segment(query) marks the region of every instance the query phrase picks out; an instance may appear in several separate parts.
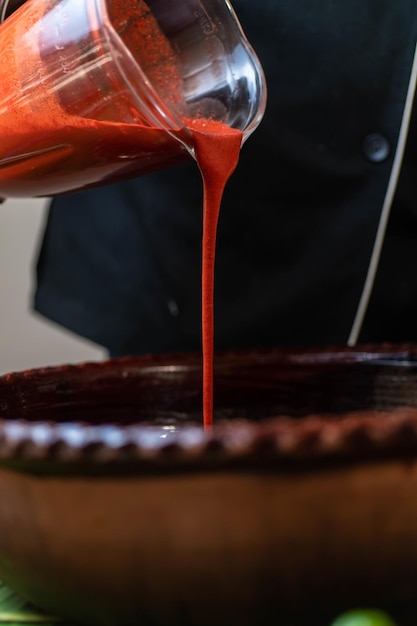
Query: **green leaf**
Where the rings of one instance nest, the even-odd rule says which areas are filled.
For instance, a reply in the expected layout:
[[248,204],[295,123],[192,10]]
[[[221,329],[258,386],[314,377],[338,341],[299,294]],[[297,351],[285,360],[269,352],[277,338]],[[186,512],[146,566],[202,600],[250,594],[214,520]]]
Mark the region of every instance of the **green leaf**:
[[382,611],[374,609],[366,609],[362,610],[352,610],[342,614],[332,622],[331,626],[396,626],[396,625],[389,615]]
[[5,624],[9,626],[20,626],[23,624],[26,626],[33,626],[43,624],[56,624],[60,622],[59,618],[47,615],[39,611],[4,584],[0,582],[0,625]]

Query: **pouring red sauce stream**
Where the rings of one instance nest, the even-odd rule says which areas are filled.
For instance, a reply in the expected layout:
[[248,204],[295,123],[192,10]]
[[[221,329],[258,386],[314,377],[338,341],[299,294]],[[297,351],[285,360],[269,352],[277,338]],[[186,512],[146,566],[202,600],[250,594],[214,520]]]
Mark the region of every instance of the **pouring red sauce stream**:
[[204,187],[203,214],[202,261],[202,341],[203,363],[203,420],[205,428],[211,427],[213,419],[213,366],[214,344],[214,279],[216,236],[218,219],[223,192],[226,184],[238,164],[242,137],[242,133],[225,125],[210,121],[199,120],[192,123],[190,127],[193,133],[196,158],[202,175]]
[[[44,64],[51,63],[50,52],[44,53],[33,44],[30,57],[17,61],[14,45],[30,31],[34,41],[42,36],[42,18],[48,12],[49,0],[39,0],[20,9],[2,25],[3,59],[3,73],[0,85],[0,110],[7,108],[7,125],[0,124],[0,196],[45,196],[110,182],[157,169],[184,159],[186,152],[183,145],[164,129],[142,124],[139,111],[137,123],[122,123],[106,118],[107,112],[95,90],[90,93],[88,81],[83,92],[77,91],[75,101],[73,92],[64,88],[47,90],[42,82],[38,83],[35,78],[44,72]],[[214,287],[214,272],[217,224],[224,187],[237,165],[243,133],[217,121],[201,119],[187,120],[183,121],[192,133],[196,160],[201,172],[204,187],[202,249],[202,345],[203,367],[203,424],[209,429],[213,422]],[[112,22],[130,50],[134,50],[153,85],[164,87],[163,81],[167,82],[173,98],[179,97],[180,83],[178,69],[168,41],[159,28],[147,5],[139,0],[116,0],[110,5]],[[94,119],[73,112],[74,103],[89,103],[90,111],[96,110],[101,114]],[[19,80],[21,91],[13,102]],[[184,129],[178,129],[178,138],[184,133]],[[27,97],[20,97],[28,90]],[[78,44],[67,42],[73,47]]]

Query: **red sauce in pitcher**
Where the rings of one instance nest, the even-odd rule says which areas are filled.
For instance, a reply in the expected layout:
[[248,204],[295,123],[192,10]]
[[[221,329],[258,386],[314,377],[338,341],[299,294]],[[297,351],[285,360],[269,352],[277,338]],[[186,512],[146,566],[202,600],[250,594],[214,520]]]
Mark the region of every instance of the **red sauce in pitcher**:
[[[141,123],[139,111],[135,123],[122,123],[106,119],[107,112],[92,79],[86,82],[82,92],[75,92],[70,82],[58,81],[56,88],[49,90],[39,79],[46,65],[56,68],[59,76],[66,71],[59,62],[59,49],[42,45],[42,37],[49,41],[50,34],[42,21],[50,7],[50,0],[39,0],[22,7],[1,26],[2,56],[2,79],[0,83],[0,121],[7,118],[7,124],[0,123],[0,197],[51,195],[111,182],[164,167],[189,155],[183,145],[164,129]],[[216,121],[202,119],[188,120],[183,123],[193,137],[196,160],[201,172],[204,186],[202,248],[202,342],[203,364],[203,419],[205,427],[211,427],[213,419],[214,273],[217,222],[224,188],[238,162],[243,133]],[[111,19],[128,47],[134,50],[157,92],[168,87],[169,99],[179,99],[180,83],[174,57],[167,40],[161,32],[146,4],[137,0],[125,0],[111,3]],[[27,34],[31,39],[30,54],[26,59],[18,56],[16,41],[24,41]],[[92,117],[73,114],[79,105],[91,111]],[[74,47],[71,59],[78,59],[77,43],[69,39],[68,46]],[[127,101],[120,98],[120,106],[125,106]],[[186,131],[179,127],[178,138]]]

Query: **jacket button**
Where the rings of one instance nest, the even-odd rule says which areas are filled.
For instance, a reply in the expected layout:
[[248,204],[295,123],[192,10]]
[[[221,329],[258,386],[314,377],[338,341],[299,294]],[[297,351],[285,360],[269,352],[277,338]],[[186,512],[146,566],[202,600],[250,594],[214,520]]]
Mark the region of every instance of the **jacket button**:
[[366,158],[370,161],[374,163],[379,163],[385,160],[388,156],[390,152],[390,145],[387,139],[382,135],[378,133],[372,133],[365,137],[363,144],[363,151]]

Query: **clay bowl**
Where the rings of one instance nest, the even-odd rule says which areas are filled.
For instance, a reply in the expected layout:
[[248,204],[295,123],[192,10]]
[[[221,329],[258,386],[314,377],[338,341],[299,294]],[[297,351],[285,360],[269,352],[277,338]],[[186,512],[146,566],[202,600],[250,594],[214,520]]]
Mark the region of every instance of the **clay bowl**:
[[381,345],[352,349],[251,351],[217,354],[215,370],[215,428],[205,433],[200,425],[201,387],[200,356],[192,355],[134,358],[13,373],[0,378],[0,578],[40,608],[80,623],[105,625],[202,626],[324,623],[343,610],[365,605],[417,615],[417,347]]

